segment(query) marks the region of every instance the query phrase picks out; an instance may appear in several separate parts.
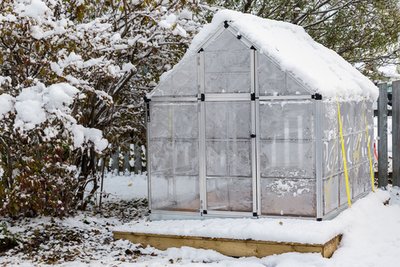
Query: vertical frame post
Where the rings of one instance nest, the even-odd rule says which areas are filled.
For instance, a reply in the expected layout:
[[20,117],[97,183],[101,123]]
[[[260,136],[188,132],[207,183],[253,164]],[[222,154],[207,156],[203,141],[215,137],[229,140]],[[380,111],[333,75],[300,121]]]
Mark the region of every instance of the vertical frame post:
[[146,116],[145,122],[146,128],[146,149],[147,147],[146,154],[146,159],[147,179],[147,184],[148,204],[149,210],[151,213],[152,207],[151,178],[151,172],[150,151],[150,125],[151,121],[150,110],[150,101],[151,100],[146,97],[145,96],[144,100]]
[[400,81],[394,81],[392,84],[392,166],[393,170],[392,177],[392,182],[393,186],[400,186]]
[[323,108],[323,104],[321,99],[317,99],[314,101],[315,109],[314,117],[315,123],[314,122],[315,154],[315,160],[316,182],[316,217],[318,221],[323,219],[323,175],[322,171],[323,163],[323,143],[322,138],[323,140],[322,131],[323,128],[322,124]]
[[387,91],[387,84],[383,83],[378,85],[379,89],[378,110],[378,187],[383,187],[387,186],[388,182],[388,178],[387,174],[388,170],[388,153],[387,130],[387,106],[388,102]]
[[255,61],[254,62],[254,83],[256,100],[255,103],[255,110],[256,132],[256,183],[257,205],[257,212],[260,216],[261,214],[261,187],[260,164],[260,110],[259,112],[260,104],[259,96],[258,77],[257,71],[258,65],[258,56],[259,52],[255,51],[254,56]]
[[199,94],[198,101],[199,105],[198,114],[198,120],[199,142],[199,172],[200,194],[200,214],[207,214],[207,198],[206,175],[206,152],[205,129],[205,92],[204,65],[204,50],[200,49],[198,56],[198,82]]
[[256,140],[257,136],[256,129],[256,105],[255,82],[255,56],[256,52],[255,49],[250,49],[250,56],[251,62],[250,66],[251,70],[250,69],[251,81],[251,138],[251,153],[252,187],[252,194],[253,208],[252,212],[254,217],[259,215],[258,211],[257,177],[257,170],[256,157],[257,159],[256,150]]

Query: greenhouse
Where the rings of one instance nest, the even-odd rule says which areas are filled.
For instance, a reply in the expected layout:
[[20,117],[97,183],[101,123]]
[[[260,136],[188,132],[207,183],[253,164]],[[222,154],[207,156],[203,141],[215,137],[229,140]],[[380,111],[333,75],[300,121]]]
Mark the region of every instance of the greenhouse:
[[161,77],[159,85],[146,97],[148,132],[148,183],[151,220],[218,217],[264,217],[273,216],[314,218],[318,220],[332,218],[355,201],[371,191],[371,154],[373,135],[373,114],[372,103],[376,101],[378,90],[369,80],[336,53],[316,42],[300,27],[287,23],[264,19],[251,15],[225,10],[217,13],[210,24],[206,25],[197,35],[181,61]]

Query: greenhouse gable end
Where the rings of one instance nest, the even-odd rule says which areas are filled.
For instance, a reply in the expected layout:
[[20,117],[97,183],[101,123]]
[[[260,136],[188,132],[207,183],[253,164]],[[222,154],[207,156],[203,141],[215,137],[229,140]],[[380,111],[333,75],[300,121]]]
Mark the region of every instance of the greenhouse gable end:
[[[252,15],[225,10],[217,13],[211,23],[205,26],[195,38],[181,61],[170,71],[164,74],[158,86],[147,96],[148,126],[149,203],[152,219],[252,216],[291,216],[324,219],[333,217],[348,205],[348,200],[354,201],[369,192],[371,187],[368,151],[368,145],[373,139],[373,115],[372,104],[377,98],[377,88],[366,78],[336,53],[315,42],[302,28],[288,23],[262,19]],[[340,110],[350,192],[346,194],[338,111]]]

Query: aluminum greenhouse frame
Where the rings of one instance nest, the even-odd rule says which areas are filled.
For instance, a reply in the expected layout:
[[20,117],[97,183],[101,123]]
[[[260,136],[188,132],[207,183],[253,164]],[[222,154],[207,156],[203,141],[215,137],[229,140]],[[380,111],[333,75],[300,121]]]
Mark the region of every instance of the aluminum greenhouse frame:
[[[195,51],[188,51],[180,63],[164,76],[159,85],[146,97],[148,132],[148,172],[149,204],[152,220],[218,217],[255,217],[272,216],[313,218],[318,220],[332,218],[348,206],[347,200],[337,112],[337,100],[318,93],[296,76],[293,72],[285,71],[275,59],[260,52],[260,46],[246,38],[246,34],[229,21],[219,24],[216,30],[202,40]],[[373,127],[372,100],[365,97],[360,99],[341,99],[340,104],[350,181],[352,202],[362,197],[369,192],[371,187],[368,151],[368,145],[373,139]]]

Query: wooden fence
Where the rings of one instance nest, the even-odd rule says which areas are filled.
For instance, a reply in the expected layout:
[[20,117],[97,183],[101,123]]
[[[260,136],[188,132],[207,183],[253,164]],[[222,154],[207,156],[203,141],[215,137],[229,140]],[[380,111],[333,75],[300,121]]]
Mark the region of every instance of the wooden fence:
[[[378,171],[377,175],[378,181],[378,187],[385,187],[390,183],[396,186],[400,186],[400,81],[395,81],[391,83],[392,93],[391,102],[392,110],[388,109],[388,89],[389,85],[386,83],[379,84],[379,96],[377,113],[375,113],[378,118],[378,134],[377,138],[378,142]],[[392,173],[389,173],[388,168],[388,117],[392,116]]]

